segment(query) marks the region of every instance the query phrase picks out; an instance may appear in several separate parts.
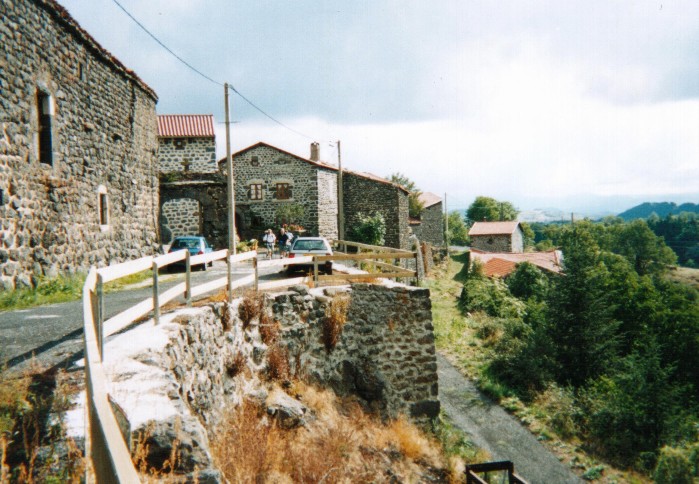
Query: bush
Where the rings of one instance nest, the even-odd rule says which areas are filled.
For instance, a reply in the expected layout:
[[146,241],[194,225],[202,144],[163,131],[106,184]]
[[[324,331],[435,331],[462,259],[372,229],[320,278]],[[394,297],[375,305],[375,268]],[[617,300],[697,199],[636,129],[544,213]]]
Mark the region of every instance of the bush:
[[349,308],[350,298],[348,294],[337,294],[332,299],[327,309],[325,318],[323,320],[323,341],[328,352],[335,348],[338,341],[347,318],[347,313]]
[[263,311],[264,301],[264,296],[260,293],[256,293],[252,291],[248,291],[244,296],[239,305],[238,310],[238,314],[242,322],[243,329],[247,329],[254,318],[259,318]]
[[348,230],[348,238],[352,241],[372,245],[383,245],[385,242],[386,226],[384,217],[379,212],[375,212],[371,215],[366,215],[361,212],[357,214],[357,221],[354,226]]
[[658,461],[653,477],[657,484],[693,484],[692,471],[692,467],[688,458],[681,450],[671,447],[666,446],[661,449]]
[[481,277],[470,276],[464,283],[459,303],[462,310],[468,312],[482,311],[491,316],[504,318],[511,317],[520,317],[524,311],[524,306],[522,302],[511,296],[505,284],[500,280]]

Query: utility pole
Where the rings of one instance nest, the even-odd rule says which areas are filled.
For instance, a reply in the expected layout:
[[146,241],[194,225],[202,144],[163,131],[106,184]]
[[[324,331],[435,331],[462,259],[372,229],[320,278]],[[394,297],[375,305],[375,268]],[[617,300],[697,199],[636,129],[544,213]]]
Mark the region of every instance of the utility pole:
[[[235,233],[235,198],[233,176],[230,133],[230,119],[229,106],[228,83],[224,83],[225,112],[226,144],[227,175],[228,181],[228,248],[234,255],[236,254]],[[230,270],[229,275],[230,278]]]
[[449,240],[448,234],[449,232],[448,212],[447,205],[447,194],[445,191],[444,198],[444,213],[445,217],[444,230],[444,234],[445,246],[447,250],[448,254]]
[[337,190],[338,196],[338,236],[339,240],[345,240],[344,227],[344,210],[343,187],[343,173],[341,159],[341,143],[339,139],[337,142],[338,166],[338,186]]

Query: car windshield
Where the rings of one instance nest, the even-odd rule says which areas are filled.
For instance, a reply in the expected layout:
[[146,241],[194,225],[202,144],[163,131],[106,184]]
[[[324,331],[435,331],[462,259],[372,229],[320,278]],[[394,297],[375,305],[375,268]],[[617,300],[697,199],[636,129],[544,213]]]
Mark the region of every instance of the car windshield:
[[297,240],[292,250],[314,251],[315,250],[327,250],[326,246],[322,240]]
[[177,239],[172,243],[172,248],[177,249],[182,249],[186,248],[191,249],[199,249],[199,241],[196,239]]

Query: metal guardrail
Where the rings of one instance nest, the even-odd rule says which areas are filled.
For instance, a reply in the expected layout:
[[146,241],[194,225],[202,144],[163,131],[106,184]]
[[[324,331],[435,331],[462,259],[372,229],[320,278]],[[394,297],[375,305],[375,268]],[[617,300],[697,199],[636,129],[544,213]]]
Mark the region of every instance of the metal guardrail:
[[[415,253],[389,248],[339,241],[348,245],[353,244],[373,251],[365,254],[337,254],[333,256],[308,256],[282,259],[262,260],[256,251],[232,255],[226,250],[193,256],[186,249],[156,257],[150,256],[98,269],[91,267],[83,287],[83,302],[87,422],[85,453],[92,466],[95,481],[99,483],[130,483],[141,482],[131,458],[130,451],[122,435],[111,405],[106,385],[107,379],[102,365],[104,353],[104,338],[116,333],[152,312],[155,325],[159,323],[161,306],[183,295],[186,303],[190,307],[193,298],[227,286],[229,302],[234,289],[250,285],[255,289],[274,289],[291,285],[309,282],[309,277],[299,277],[259,284],[259,268],[306,264],[313,264],[313,281],[365,279],[369,276],[379,278],[418,277],[417,272],[395,267],[394,271],[369,274],[318,275],[318,266],[326,261],[345,260],[408,259],[417,257]],[[151,269],[153,273],[153,296],[104,321],[104,285],[109,282]],[[227,261],[228,275],[196,286],[191,286],[191,267],[223,259]],[[165,291],[160,293],[159,270],[182,260],[185,264],[185,281]],[[248,261],[252,261],[254,273],[232,282],[231,274],[233,264]],[[86,470],[86,482],[91,478]]]
[[498,461],[496,462],[492,462],[467,465],[465,471],[467,484],[488,484],[488,482],[476,474],[495,472],[506,472],[506,476],[509,484],[527,484],[529,483],[514,473],[514,464],[510,461]]

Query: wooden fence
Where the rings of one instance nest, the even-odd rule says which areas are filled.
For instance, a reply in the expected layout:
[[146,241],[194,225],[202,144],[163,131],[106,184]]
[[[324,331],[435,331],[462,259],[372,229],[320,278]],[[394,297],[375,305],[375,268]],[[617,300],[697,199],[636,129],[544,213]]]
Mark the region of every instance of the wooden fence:
[[[159,323],[161,307],[179,297],[183,296],[187,305],[191,306],[192,298],[227,287],[229,302],[235,289],[250,286],[255,290],[267,290],[309,282],[309,277],[290,278],[259,284],[259,269],[300,264],[312,265],[314,281],[331,281],[373,278],[388,278],[405,277],[418,279],[418,273],[382,262],[372,262],[377,267],[381,267],[384,271],[367,274],[320,275],[318,266],[328,261],[356,261],[401,260],[418,257],[416,253],[401,250],[342,241],[335,242],[344,244],[343,248],[354,247],[359,251],[355,254],[339,253],[332,256],[308,256],[268,260],[262,260],[255,251],[232,255],[227,249],[191,257],[188,250],[177,251],[156,257],[151,256],[98,269],[91,267],[83,288],[83,304],[87,422],[85,452],[93,472],[86,471],[86,481],[90,482],[92,478],[99,483],[133,483],[141,481],[132,461],[130,452],[113,412],[106,384],[107,380],[102,364],[104,353],[104,339],[152,313],[155,325]],[[104,284],[131,275],[151,269],[153,274],[153,293],[150,297],[104,321]],[[226,260],[228,275],[196,286],[191,285],[191,266],[207,264],[218,260]],[[159,275],[160,270],[176,263],[185,263],[185,281],[161,293]],[[253,274],[232,281],[232,265],[248,261],[252,262]],[[371,252],[361,253],[363,249]]]

